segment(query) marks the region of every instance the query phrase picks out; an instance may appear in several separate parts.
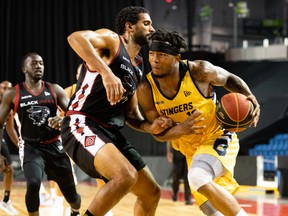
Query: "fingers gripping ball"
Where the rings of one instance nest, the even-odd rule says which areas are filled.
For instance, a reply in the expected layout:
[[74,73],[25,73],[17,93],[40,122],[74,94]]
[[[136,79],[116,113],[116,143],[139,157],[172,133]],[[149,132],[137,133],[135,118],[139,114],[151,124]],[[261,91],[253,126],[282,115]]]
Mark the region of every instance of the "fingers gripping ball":
[[225,95],[224,95],[218,103],[216,107],[216,117],[221,126],[225,129],[231,132],[239,132],[243,131],[249,127],[251,123],[253,118],[252,115],[254,108],[254,107],[251,101],[247,99],[248,98],[244,95],[239,93],[229,93]]

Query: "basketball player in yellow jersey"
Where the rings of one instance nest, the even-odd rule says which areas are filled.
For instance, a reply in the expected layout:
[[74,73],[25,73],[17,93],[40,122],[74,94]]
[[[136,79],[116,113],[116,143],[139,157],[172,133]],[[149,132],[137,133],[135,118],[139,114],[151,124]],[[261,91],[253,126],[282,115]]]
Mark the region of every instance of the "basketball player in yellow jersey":
[[239,186],[233,177],[233,171],[239,148],[239,143],[236,134],[225,131],[221,129],[215,118],[216,102],[216,95],[213,90],[213,86],[222,86],[232,92],[238,92],[244,94],[254,105],[255,109],[253,113],[254,118],[252,124],[256,127],[260,114],[260,108],[259,104],[247,85],[242,79],[220,67],[215,66],[208,62],[199,60],[195,61],[180,61],[180,48],[187,48],[184,39],[175,32],[170,32],[163,30],[158,30],[153,35],[151,44],[149,50],[149,61],[153,70],[147,75],[145,80],[139,85],[137,92],[139,102],[148,121],[152,121],[159,116],[165,116],[170,117],[176,125],[154,137],[161,141],[171,140],[175,149],[179,150],[186,156],[188,165],[188,180],[194,196],[198,204],[205,215],[216,216],[224,215],[227,216],[242,216],[247,214],[240,206],[233,195],[237,190]]

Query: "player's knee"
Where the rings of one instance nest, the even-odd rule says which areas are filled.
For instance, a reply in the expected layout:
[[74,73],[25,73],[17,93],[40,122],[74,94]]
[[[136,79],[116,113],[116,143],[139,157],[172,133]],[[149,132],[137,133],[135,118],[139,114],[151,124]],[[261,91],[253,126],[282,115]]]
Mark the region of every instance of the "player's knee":
[[155,183],[155,187],[151,190],[150,197],[153,202],[157,202],[158,203],[161,197],[161,188],[159,184]]
[[202,168],[197,167],[193,167],[189,169],[188,174],[188,178],[189,184],[193,190],[197,191],[202,186],[207,184],[213,180],[213,178],[211,174]]
[[125,169],[120,171],[119,174],[114,177],[115,182],[117,181],[120,187],[123,188],[127,188],[127,190],[130,190],[136,183],[138,179],[138,174],[137,170],[133,167],[131,168]]
[[28,179],[27,180],[27,189],[32,192],[32,191],[36,193],[38,193],[40,189],[41,181],[40,179],[36,178],[30,178]]
[[77,197],[75,202],[71,203],[70,204],[71,208],[76,209],[76,210],[80,209],[81,205],[81,198],[79,194],[77,192]]

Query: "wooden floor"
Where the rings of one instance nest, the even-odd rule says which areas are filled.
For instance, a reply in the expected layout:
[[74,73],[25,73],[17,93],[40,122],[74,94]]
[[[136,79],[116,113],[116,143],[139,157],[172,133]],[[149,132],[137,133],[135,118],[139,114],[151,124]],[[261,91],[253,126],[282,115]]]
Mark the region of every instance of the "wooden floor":
[[[246,188],[239,193],[237,198],[242,206],[250,216],[281,216],[288,215],[288,200],[282,199],[274,195],[270,195],[270,198],[263,194],[258,193],[254,197]],[[200,211],[196,205],[185,205],[183,201],[183,195],[179,199],[180,201],[175,202],[171,201],[171,195],[163,190],[161,199],[157,211],[156,216],[205,216]],[[25,196],[25,182],[15,182],[13,188],[11,199],[15,208],[18,210],[20,216],[27,215],[24,198]],[[136,198],[132,195],[128,193],[113,209],[114,216],[133,216],[133,204]],[[85,211],[97,190],[94,183],[79,183],[77,186],[78,191],[81,195],[82,199],[82,213]],[[64,212],[68,205],[64,200],[64,205],[60,206],[40,206],[40,212],[41,216],[65,216]],[[6,216],[6,214],[0,209],[0,216]],[[0,182],[1,188],[4,186]],[[2,199],[1,192],[0,193],[0,199]]]
[[[187,215],[200,216],[204,216],[195,205],[186,206],[183,202],[174,202],[169,199],[161,199],[157,212],[156,216],[168,216],[173,215],[182,216]],[[19,211],[19,216],[27,215],[26,211],[25,200],[25,182],[15,182],[13,186],[13,190],[11,194],[11,199],[15,208]],[[135,196],[131,194],[128,194],[117,204],[113,210],[113,216],[133,216],[133,205],[135,198]],[[95,194],[97,190],[95,184],[91,183],[79,183],[77,186],[78,191],[81,195],[82,201],[82,205],[81,209],[82,213],[86,210],[92,198]],[[64,216],[65,209],[69,206],[67,204],[64,200],[64,206],[60,207],[58,206],[54,208],[51,206],[40,206],[40,212],[41,216]],[[6,216],[5,212],[0,209],[0,216]],[[0,200],[3,197],[0,191]],[[2,183],[0,183],[2,189],[3,188]]]

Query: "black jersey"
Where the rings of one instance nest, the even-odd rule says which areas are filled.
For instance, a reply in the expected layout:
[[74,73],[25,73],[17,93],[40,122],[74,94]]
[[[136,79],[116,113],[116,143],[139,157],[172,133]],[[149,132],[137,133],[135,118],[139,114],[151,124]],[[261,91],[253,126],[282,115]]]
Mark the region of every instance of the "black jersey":
[[115,105],[111,106],[108,100],[107,101],[106,91],[103,84],[101,75],[96,71],[89,71],[89,69],[86,65],[82,67],[82,71],[78,80],[76,92],[71,99],[69,105],[67,115],[76,114],[82,114],[99,123],[103,123],[102,126],[115,127],[123,127],[125,122],[124,111],[125,104],[133,95],[142,76],[142,58],[139,54],[135,60],[138,65],[132,65],[130,58],[120,38],[120,44],[117,53],[109,65],[114,74],[122,80],[122,84],[126,91],[123,96],[120,102]]
[[37,95],[33,94],[26,86],[24,82],[16,85],[16,94],[14,102],[14,111],[17,115],[20,124],[19,126],[21,138],[25,141],[34,143],[38,142],[43,143],[57,138],[60,134],[60,132],[48,126],[48,118],[51,117],[56,116],[57,108],[57,104],[56,95],[50,83],[42,81],[42,87],[40,91]]

